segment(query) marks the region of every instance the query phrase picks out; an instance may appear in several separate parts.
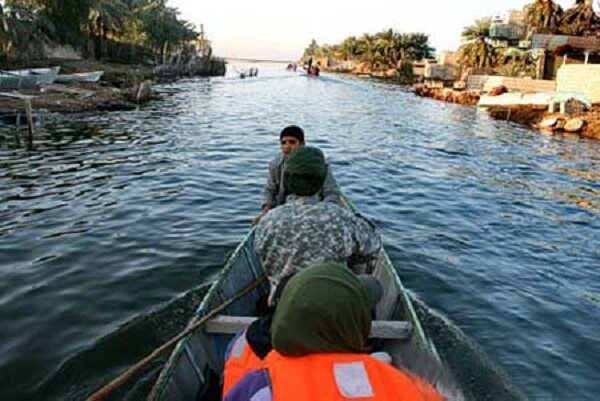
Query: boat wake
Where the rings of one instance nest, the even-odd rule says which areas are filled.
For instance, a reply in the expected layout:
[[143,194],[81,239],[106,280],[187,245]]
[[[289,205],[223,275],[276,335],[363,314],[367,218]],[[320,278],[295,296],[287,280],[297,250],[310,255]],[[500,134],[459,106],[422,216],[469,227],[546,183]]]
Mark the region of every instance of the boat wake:
[[[457,327],[451,323],[448,319],[429,307],[411,294],[412,301],[418,316],[429,338],[433,341],[444,364],[451,370],[453,378],[460,389],[465,400],[508,401],[520,401],[525,400],[525,396],[511,381],[501,368],[489,359],[482,350]],[[456,388],[447,380],[442,380],[440,390],[444,392],[444,383],[450,384],[445,393],[451,397]]]
[[[210,283],[189,291],[178,298],[164,305],[155,311],[127,322],[117,330],[100,339],[89,348],[75,355],[64,362],[36,388],[27,396],[26,400],[53,400],[84,399],[161,345],[183,330],[210,287]],[[110,399],[129,401],[145,400],[162,367],[168,358],[168,354],[162,358],[156,359],[141,376],[115,393]]]

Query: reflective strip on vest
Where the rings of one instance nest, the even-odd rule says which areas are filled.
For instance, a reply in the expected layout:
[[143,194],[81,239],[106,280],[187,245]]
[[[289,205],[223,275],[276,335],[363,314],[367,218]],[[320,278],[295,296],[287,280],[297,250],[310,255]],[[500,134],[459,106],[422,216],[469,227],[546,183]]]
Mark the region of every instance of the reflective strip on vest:
[[231,351],[230,358],[233,358],[238,359],[242,357],[245,347],[247,344],[245,332],[243,334],[238,337],[233,346]]
[[250,401],[272,401],[272,395],[270,387],[264,387],[256,393],[250,398]]
[[336,383],[341,394],[347,398],[366,398],[375,396],[364,364],[361,360],[361,362],[334,363],[334,374]]

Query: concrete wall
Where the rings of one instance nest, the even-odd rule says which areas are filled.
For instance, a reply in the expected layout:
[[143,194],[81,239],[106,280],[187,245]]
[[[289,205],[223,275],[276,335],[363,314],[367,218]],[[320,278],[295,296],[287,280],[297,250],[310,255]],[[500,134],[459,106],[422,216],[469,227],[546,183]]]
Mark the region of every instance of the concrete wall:
[[556,81],[538,80],[519,78],[496,76],[469,76],[467,82],[467,88],[470,90],[482,90],[487,92],[495,87],[503,85],[511,92],[537,93],[542,92],[550,92],[556,90]]
[[563,66],[558,70],[557,79],[557,90],[567,92],[580,92],[585,94],[591,103],[600,103],[600,65],[580,65],[568,64]]

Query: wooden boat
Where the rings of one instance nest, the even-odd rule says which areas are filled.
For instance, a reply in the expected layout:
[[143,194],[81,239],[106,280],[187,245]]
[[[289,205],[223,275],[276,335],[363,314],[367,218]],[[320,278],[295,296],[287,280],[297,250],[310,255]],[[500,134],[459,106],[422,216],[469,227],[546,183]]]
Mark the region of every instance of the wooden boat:
[[[225,350],[233,334],[209,324],[204,328],[200,328],[178,343],[160,374],[148,398],[149,401],[187,401],[221,399],[221,375],[223,370]],[[381,341],[381,346],[376,351],[384,351],[391,355],[393,364],[410,370],[435,383],[436,387],[445,395],[450,392],[441,379],[441,364],[436,348],[428,338],[418,318],[409,296],[403,285],[386,252],[382,249],[377,260],[367,268],[381,281],[384,288],[384,294],[377,307],[376,318],[379,320],[404,322],[402,333],[396,333]],[[251,231],[242,241],[229,258],[219,276],[206,295],[190,324],[206,315],[209,311],[231,298],[243,289],[264,276],[263,267],[254,251],[253,242],[254,231]],[[255,316],[255,309],[258,299],[268,292],[268,284],[263,284],[242,299],[229,306],[222,314],[231,316],[230,321],[244,317]],[[221,317],[221,324],[227,324],[227,317]],[[349,208],[354,209],[351,203],[347,202]]]
[[22,78],[21,76],[5,74],[0,74],[0,91],[11,90],[19,90],[21,87]]
[[306,71],[307,75],[309,76],[313,76],[318,77],[320,74],[320,70],[316,68],[312,67],[311,69]]
[[59,66],[55,67],[47,68],[38,68],[6,71],[0,72],[0,75],[5,82],[3,87],[7,89],[33,89],[40,85],[45,85],[52,84],[55,80],[60,70]]
[[98,82],[103,75],[105,71],[95,71],[93,72],[77,73],[65,75],[60,75],[56,78],[56,82],[61,83],[86,82],[90,82],[93,83]]
[[47,68],[35,68],[29,70],[30,75],[37,76],[38,84],[43,85],[48,85],[54,83],[60,71],[60,65],[55,67]]

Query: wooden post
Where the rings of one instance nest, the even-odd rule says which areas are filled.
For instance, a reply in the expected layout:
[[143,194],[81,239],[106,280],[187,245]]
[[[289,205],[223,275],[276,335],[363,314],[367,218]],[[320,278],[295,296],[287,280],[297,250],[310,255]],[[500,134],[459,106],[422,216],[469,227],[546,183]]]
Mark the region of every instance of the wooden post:
[[17,113],[16,119],[15,130],[15,143],[17,147],[20,147],[21,146],[20,135],[20,113]]
[[34,129],[31,100],[29,99],[25,101],[25,109],[27,117],[28,127],[28,150],[33,150]]

